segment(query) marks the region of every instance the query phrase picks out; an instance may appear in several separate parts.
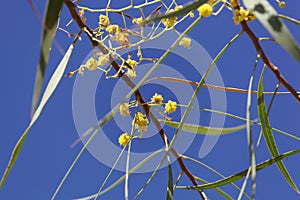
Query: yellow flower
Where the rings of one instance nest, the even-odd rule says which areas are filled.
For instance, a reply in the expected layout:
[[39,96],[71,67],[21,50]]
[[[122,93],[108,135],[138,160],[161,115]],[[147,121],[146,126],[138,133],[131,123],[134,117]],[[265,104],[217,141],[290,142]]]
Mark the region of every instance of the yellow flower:
[[[169,27],[173,27],[177,19],[177,17],[174,17],[170,18],[165,18],[161,20],[164,25],[164,26],[168,28]],[[170,10],[166,12],[166,14],[169,13],[175,12],[173,11],[175,10],[171,9]]]
[[280,1],[278,5],[279,5],[280,8],[285,8],[286,4],[284,1]]
[[173,101],[169,100],[167,104],[165,106],[165,111],[169,114],[175,112],[177,108],[177,103]]
[[110,25],[106,27],[106,31],[111,34],[113,34],[120,31],[120,27],[117,25]]
[[191,44],[191,39],[186,37],[185,37],[181,39],[179,43],[179,45],[180,45],[184,47],[189,49]]
[[135,127],[139,132],[143,134],[144,133],[147,131],[149,121],[148,121],[147,117],[140,112],[137,112],[134,119],[134,123]]
[[101,55],[98,60],[98,63],[97,61],[98,66],[102,66],[106,65],[109,61],[109,54],[105,54],[107,55]]
[[109,24],[110,26],[110,21],[108,17],[108,16],[101,14],[100,13],[99,20],[99,27],[102,29],[108,26]]
[[130,46],[130,41],[128,33],[120,31],[119,33],[118,31],[113,39],[117,41],[117,43],[118,43],[123,46],[128,47]]
[[129,105],[128,103],[123,103],[121,104],[119,110],[120,108],[120,113],[122,116],[126,116],[130,114]]
[[86,61],[85,66],[87,69],[92,71],[97,69],[98,66],[96,61],[93,57],[91,58],[90,58]]
[[137,64],[137,61],[134,60],[130,58],[129,57],[126,61],[128,65],[129,64],[130,65],[133,70]]
[[141,27],[143,26],[143,20],[142,16],[138,18],[134,18],[132,21],[132,23],[134,23]]
[[197,10],[199,11],[199,15],[203,17],[208,17],[212,14],[213,10],[212,6],[206,3],[207,4],[202,4]]
[[241,22],[245,20],[246,21],[251,21],[255,19],[255,17],[249,10],[245,10],[242,6],[238,11],[236,8],[234,15],[233,19],[234,19],[235,24],[239,24]]
[[127,73],[129,77],[131,77],[133,79],[137,78],[136,77],[136,71],[133,69],[128,69]]
[[125,147],[129,142],[131,138],[131,136],[126,133],[122,133],[124,134],[120,135],[118,140],[120,145],[124,146]]
[[163,100],[163,99],[162,95],[160,95],[156,93],[155,93],[151,99],[151,102],[158,104],[156,105],[161,105]]

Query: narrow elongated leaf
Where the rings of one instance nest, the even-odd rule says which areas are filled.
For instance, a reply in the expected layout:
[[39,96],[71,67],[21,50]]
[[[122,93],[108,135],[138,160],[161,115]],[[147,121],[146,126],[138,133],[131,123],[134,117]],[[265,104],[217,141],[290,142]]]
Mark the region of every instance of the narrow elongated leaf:
[[299,46],[294,38],[283,21],[279,18],[277,12],[267,0],[243,0],[244,4],[247,8],[248,9],[252,10],[254,14],[259,21],[280,44],[284,49],[288,52],[299,62],[300,62],[300,50]]
[[187,14],[191,11],[195,10],[200,6],[208,1],[209,0],[197,0],[195,1],[194,1],[185,5],[183,8],[178,10],[171,13],[164,14],[150,19],[145,20],[144,22],[145,24],[148,23],[155,21],[157,21],[165,18],[169,18],[181,16]]
[[[118,185],[125,180],[125,175],[122,176],[108,187],[99,193],[95,194],[85,197],[80,198],[76,198],[76,200],[88,200],[93,199],[97,196],[99,196],[109,191]],[[157,155],[163,152],[164,151],[163,149],[159,149],[148,156],[140,162],[129,171],[129,175],[133,174],[134,172],[150,160]],[[54,199],[53,197],[52,199]]]
[[45,72],[48,61],[51,48],[58,24],[60,12],[62,8],[63,2],[63,0],[48,0],[45,13],[44,20],[42,38],[40,52],[40,59],[36,75],[35,85],[32,102],[32,113],[34,113],[40,97],[41,88],[43,83],[44,77]]
[[49,99],[55,90],[63,75],[70,57],[73,49],[74,48],[74,44],[72,43],[67,52],[61,61],[51,78],[46,88],[40,103],[33,116],[30,122],[30,123],[24,132],[19,139],[17,143],[14,148],[8,164],[0,182],[0,188],[2,187],[7,177],[17,158],[23,146],[25,140],[28,134],[28,133],[32,126],[38,118],[39,117],[42,110]]
[[167,195],[166,200],[173,200],[173,196],[174,192],[173,187],[173,176],[171,163],[169,163],[168,166],[168,180]]
[[[230,184],[241,179],[247,175],[248,169],[246,169],[236,174],[220,180],[210,183],[197,186],[179,186],[176,188],[185,189],[209,189],[219,187]],[[289,157],[298,153],[300,153],[300,149],[298,149],[296,150],[290,151],[280,155],[276,157],[274,157],[261,163],[257,165],[256,166],[256,171],[259,171],[267,167],[271,166],[271,165],[280,161],[285,158]]]
[[[279,155],[279,154],[276,143],[272,131],[270,127],[270,123],[268,119],[267,112],[264,99],[263,88],[263,79],[264,71],[263,71],[260,78],[258,88],[258,112],[260,120],[261,121],[263,134],[267,144],[269,150],[272,156],[275,157]],[[294,190],[299,191],[297,187],[291,177],[283,162],[279,161],[277,165],[280,171],[286,180]]]
[[[227,134],[239,131],[246,128],[246,125],[242,125],[228,128],[218,128],[203,126],[191,124],[184,124],[182,128],[182,130],[194,133],[203,134],[212,134],[210,135],[217,134]],[[179,126],[179,122],[172,121],[168,121],[160,120],[162,122],[166,124],[166,125],[177,129]]]
[[[215,188],[213,189],[217,192],[223,197],[228,200],[233,200],[233,198],[228,194],[226,192],[219,188]],[[206,183],[210,183],[209,182],[201,178],[197,177],[195,178],[206,184]]]

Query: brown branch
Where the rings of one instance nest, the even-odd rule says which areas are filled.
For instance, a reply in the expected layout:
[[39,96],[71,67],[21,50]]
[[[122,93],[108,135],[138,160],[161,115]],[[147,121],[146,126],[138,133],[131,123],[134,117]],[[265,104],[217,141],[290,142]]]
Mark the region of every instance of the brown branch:
[[[89,38],[93,47],[96,48],[96,47],[100,49],[100,51],[104,54],[108,54],[109,52],[107,48],[98,40],[94,38],[92,30],[82,21],[80,17],[76,11],[76,5],[69,0],[65,0],[65,3],[69,10],[72,17],[76,22],[80,29],[84,30],[87,35]],[[135,92],[136,99],[139,101],[145,111],[146,115],[150,117],[153,122],[158,130],[161,137],[166,145],[169,146],[169,141],[165,133],[158,120],[153,114],[150,110],[150,107],[143,98],[141,94],[138,89]],[[182,159],[182,156],[179,154],[177,152],[174,148],[171,148],[170,150],[177,160],[182,171],[186,174],[193,184],[194,186],[198,185],[197,181],[195,177],[188,169],[185,165]],[[136,86],[122,70],[118,75],[118,77],[123,79],[128,86],[129,87],[133,89]],[[120,71],[120,67],[112,57],[111,55],[109,56],[111,65],[113,66],[116,72]],[[204,192],[200,189],[196,191],[198,191],[203,200],[207,200],[208,199]]]
[[[278,67],[274,65],[271,61],[267,56],[264,51],[259,42],[259,38],[257,38],[253,31],[250,28],[247,23],[245,20],[241,22],[241,25],[243,29],[247,34],[251,40],[256,49],[257,53],[259,54],[263,61],[275,75],[279,82],[283,84],[288,91],[295,97],[298,102],[300,102],[300,96],[296,90],[293,87],[284,77],[279,71]],[[234,9],[240,9],[239,1],[238,0],[234,0],[231,2],[235,2],[233,4],[235,5]]]

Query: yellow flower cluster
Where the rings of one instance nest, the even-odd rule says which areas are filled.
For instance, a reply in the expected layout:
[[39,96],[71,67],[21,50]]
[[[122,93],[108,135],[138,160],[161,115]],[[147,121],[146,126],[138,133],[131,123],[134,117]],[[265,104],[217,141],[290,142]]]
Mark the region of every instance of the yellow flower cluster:
[[101,14],[100,13],[99,19],[99,23],[98,23],[100,28],[102,29],[108,27],[106,26],[110,25],[110,21],[108,17],[108,16]]
[[180,45],[184,47],[189,49],[191,44],[191,39],[186,37],[185,37],[181,39],[179,43],[179,45]]
[[130,39],[128,33],[121,31],[119,32],[117,32],[113,39],[117,41],[116,42],[123,46],[128,47],[130,46]]
[[173,101],[169,100],[167,104],[165,106],[165,111],[169,114],[175,112],[177,108],[177,103]]
[[285,8],[286,4],[286,2],[282,1],[281,0],[278,4],[280,8]]
[[134,18],[132,21],[132,23],[134,23],[141,27],[143,26],[143,18],[141,17],[137,18]]
[[233,19],[234,19],[235,24],[239,24],[241,22],[245,20],[246,21],[251,21],[255,19],[255,17],[252,13],[251,11],[247,10],[246,10],[242,7],[238,10],[237,8],[235,11]]
[[98,66],[102,66],[106,65],[109,61],[109,54],[105,54],[107,55],[101,55],[98,60],[98,63],[97,61]]
[[207,4],[202,4],[197,10],[199,11],[199,15],[203,17],[208,17],[212,14],[213,10],[212,6],[211,5],[206,3]]
[[128,65],[129,64],[130,65],[133,70],[137,64],[137,61],[130,58],[129,57],[126,61]]
[[129,142],[131,138],[131,136],[126,133],[124,133],[121,135],[120,136],[118,140],[120,145],[124,146],[125,147]]
[[[169,27],[173,27],[174,26],[177,19],[177,17],[174,17],[170,18],[166,18],[162,19],[162,24],[163,22],[164,26],[168,28]],[[171,9],[170,10],[166,12],[166,14],[171,13],[175,12],[173,11],[175,10]]]
[[94,59],[96,58],[91,57],[93,58],[90,58],[86,61],[85,66],[87,69],[92,71],[97,69],[98,65],[96,60]]
[[116,32],[120,32],[120,27],[117,25],[110,25],[106,27],[106,31],[110,34],[115,34]]
[[143,134],[144,133],[147,131],[149,121],[148,121],[147,117],[140,112],[137,112],[134,119],[134,123],[135,127],[139,132]]
[[154,104],[161,105],[162,103],[163,99],[162,95],[160,95],[156,93],[155,93],[151,99],[151,102],[156,103]]
[[121,104],[119,110],[120,108],[120,113],[122,116],[126,116],[130,114],[129,105],[128,103],[123,103]]

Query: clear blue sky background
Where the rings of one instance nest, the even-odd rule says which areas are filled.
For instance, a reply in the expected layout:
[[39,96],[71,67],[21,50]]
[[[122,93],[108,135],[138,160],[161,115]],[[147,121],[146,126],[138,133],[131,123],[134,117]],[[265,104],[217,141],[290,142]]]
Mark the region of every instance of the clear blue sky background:
[[[46,106],[40,118],[30,132],[23,149],[8,178],[6,183],[0,191],[0,199],[18,200],[23,199],[50,199],[64,174],[82,146],[81,143],[71,150],[70,145],[78,137],[74,124],[72,114],[72,89],[74,80],[65,77]],[[28,124],[30,119],[31,99],[33,91],[35,74],[39,57],[40,38],[42,26],[26,1],[3,1],[0,16],[2,22],[1,27],[1,67],[3,76],[0,80],[1,95],[0,112],[1,119],[0,160],[0,173],[4,171],[13,148],[18,139]],[[213,167],[226,176],[231,175],[246,168],[249,164],[247,143],[245,130],[237,133],[221,137],[211,153],[201,161]],[[100,184],[110,169],[92,157],[89,153],[85,151],[62,188],[57,199],[71,199],[91,194],[97,191]],[[245,34],[230,49],[218,63],[225,85],[246,89],[256,55],[253,46]],[[188,35],[201,43],[213,58],[218,52],[241,28],[232,23],[232,15],[229,11],[225,11],[219,16],[204,20]],[[299,136],[300,124],[300,106],[291,95],[278,95],[270,114],[270,118],[272,126]],[[274,165],[263,171],[257,173],[257,199],[300,199],[299,195],[291,189]],[[272,60],[295,88],[300,92],[300,84],[299,80],[300,66],[296,61],[277,45],[269,42],[263,42],[266,51]],[[165,194],[167,182],[167,170],[163,168],[139,199],[165,199]],[[227,94],[228,113],[245,116],[246,94]],[[72,57],[67,70],[71,71],[80,65],[85,56],[90,50],[86,37],[82,37],[86,41],[79,43]],[[299,148],[299,142],[274,132],[280,153]],[[300,154],[284,160],[295,181],[300,187]],[[130,180],[130,196],[133,197],[151,174],[146,173],[132,176]],[[199,176],[212,181],[218,178],[209,171],[189,162],[185,162],[190,170]],[[54,46],[46,74],[47,82],[62,56]],[[298,9],[300,5],[299,1],[287,1],[287,8],[280,11],[300,20],[300,15]],[[123,199],[123,183],[100,198],[101,199]],[[194,191],[175,190],[175,199],[193,199],[198,198],[198,194]],[[257,152],[257,163],[271,158],[263,141]],[[265,78],[265,90],[272,91],[277,81],[268,69]],[[62,47],[66,50],[71,40],[59,30],[56,39]],[[186,154],[197,158],[198,150],[198,143],[204,138],[200,136]],[[269,36],[259,23],[255,22],[250,25],[259,36]],[[300,40],[300,27],[293,24],[287,23],[299,42]],[[61,22],[62,26],[68,22],[71,16],[64,7]],[[222,199],[215,191],[211,190],[206,192],[210,199]],[[223,189],[236,198],[239,193],[230,186]],[[227,119],[225,126],[240,125],[240,121]],[[37,8],[43,13],[45,1],[35,1]],[[259,65],[255,78],[254,89],[256,86],[262,65]],[[115,172],[109,183],[121,176],[122,172]],[[257,117],[255,110],[256,99],[253,95],[253,118]],[[253,133],[256,141],[260,129],[254,126]],[[181,184],[191,185],[187,178],[183,177]],[[174,174],[180,170],[176,161],[174,165]],[[72,31],[79,30],[73,25]],[[281,86],[280,91],[286,90]],[[242,182],[236,183],[241,187]],[[247,187],[248,193],[251,188]]]

